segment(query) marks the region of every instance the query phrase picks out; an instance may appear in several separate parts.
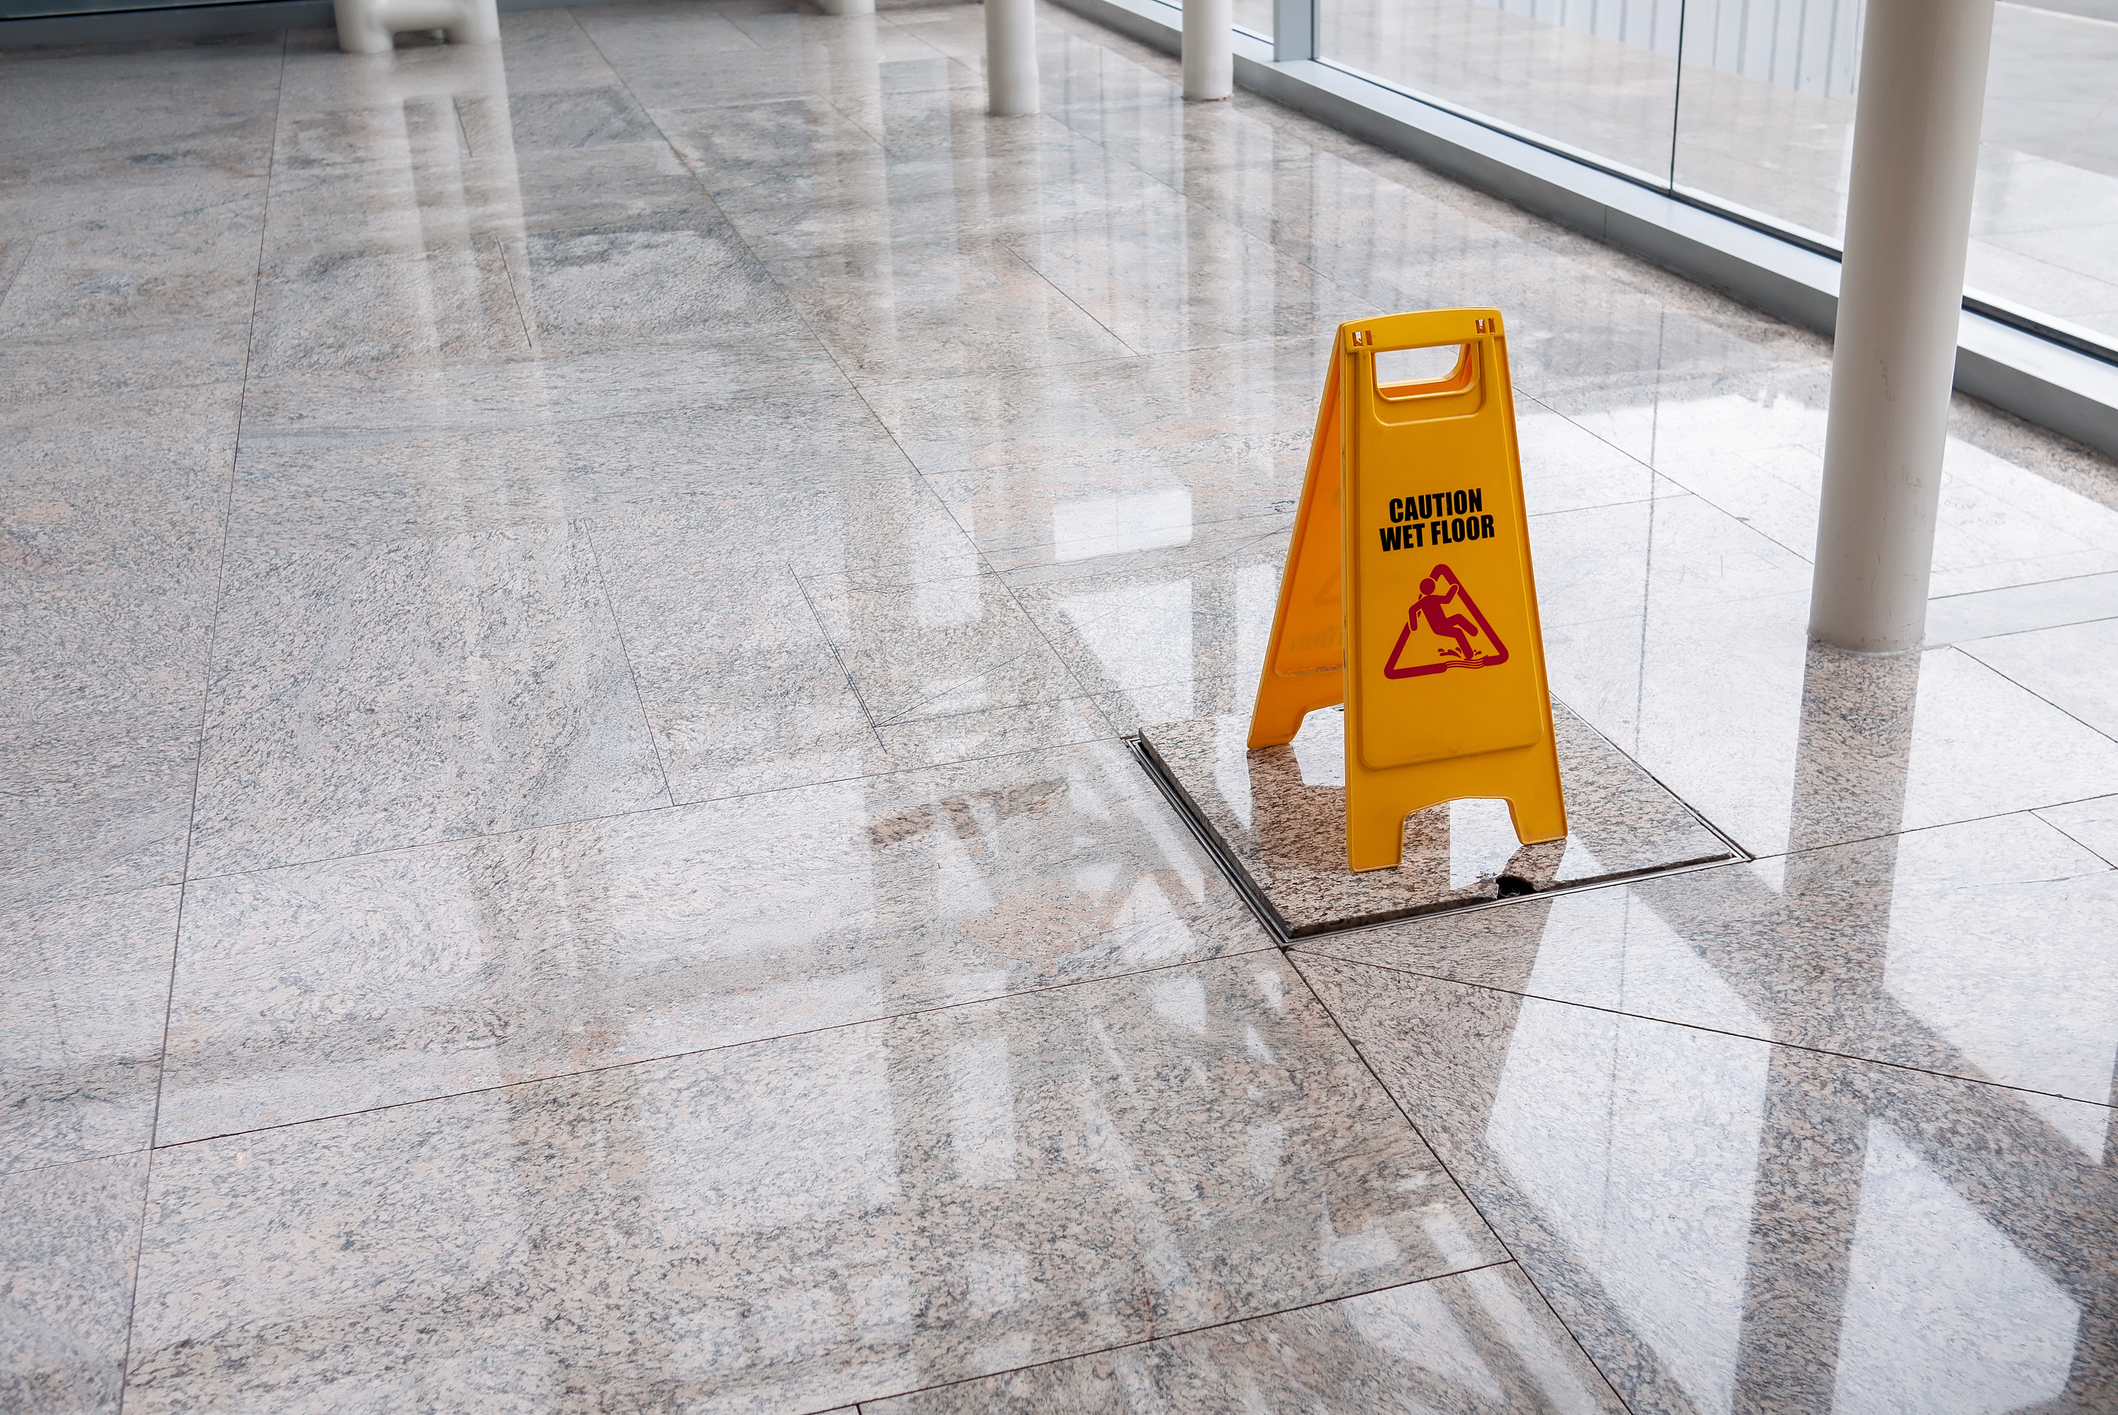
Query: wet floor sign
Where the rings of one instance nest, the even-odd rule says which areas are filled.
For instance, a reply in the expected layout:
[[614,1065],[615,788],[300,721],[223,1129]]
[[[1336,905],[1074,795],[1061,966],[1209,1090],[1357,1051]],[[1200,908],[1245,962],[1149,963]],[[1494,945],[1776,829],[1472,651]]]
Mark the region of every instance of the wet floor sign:
[[[1334,348],[1248,739],[1252,749],[1291,741],[1308,712],[1344,702],[1349,866],[1357,871],[1397,866],[1405,816],[1445,801],[1485,796],[1507,800],[1518,839],[1526,843],[1564,838],[1566,825],[1545,674],[1502,324],[1497,310],[1461,309],[1402,314],[1341,325]],[[1377,356],[1407,349],[1457,348],[1454,370],[1433,382],[1379,383]]]

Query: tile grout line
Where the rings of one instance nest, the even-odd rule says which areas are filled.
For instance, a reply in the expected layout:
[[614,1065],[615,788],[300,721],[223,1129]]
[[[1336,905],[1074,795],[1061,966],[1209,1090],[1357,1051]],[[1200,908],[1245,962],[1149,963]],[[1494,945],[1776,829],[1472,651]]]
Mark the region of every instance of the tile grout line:
[[[1456,1268],[1427,1276],[1224,1319],[1069,1353],[1026,1364],[861,1398],[855,1408],[938,1390],[954,1389],[1023,1372],[1054,1367],[1080,1360],[1148,1347],[1203,1333],[1272,1319],[1391,1292],[1396,1292],[1450,1279],[1512,1266],[1521,1267],[1511,1258]],[[845,1406],[829,1406],[817,1414],[826,1415]]]
[[[786,302],[792,316],[805,330],[848,388],[861,402],[868,415],[890,440],[927,493],[934,497],[962,534],[961,524],[934,490],[915,460],[911,458],[894,432],[881,417],[813,324],[789,297],[780,276],[762,256],[706,184],[698,167],[689,162],[651,109],[643,103],[628,81],[601,48],[570,7],[566,13],[587,42],[609,69],[627,96],[647,119],[679,162],[691,176],[694,184],[727,226],[730,233]],[[881,736],[880,728],[860,688],[847,667],[837,644],[833,642],[812,597],[792,563],[788,561],[786,566],[816,623],[820,637],[829,649],[875,740],[877,749],[887,758],[889,751]],[[823,100],[835,111],[840,111],[827,94]],[[866,129],[854,122],[856,128],[866,134]]]
[[2071,1103],[2116,1108],[2111,1103],[2013,1085],[1987,1077],[1970,1076],[1830,1048],[1745,1033],[1588,1002],[1511,989],[1368,959],[1347,957],[1316,948],[1304,948],[1298,939],[1288,949],[1343,965],[1368,969],[1552,1005],[1581,1009],[1660,1026],[1676,1027],[1746,1042],[1804,1052],[1858,1064],[1877,1066],[2020,1095],[2034,1095]]
[[130,1387],[131,1364],[161,1105],[168,1070],[175,987],[180,966],[185,909],[190,891],[190,862],[196,829],[199,785],[202,774],[206,730],[213,696],[218,623],[225,596],[228,549],[241,450],[241,430],[260,311],[264,261],[271,214],[272,182],[274,178],[291,32],[283,29],[271,140],[259,211],[259,234],[243,372],[239,383],[234,433],[228,457],[227,483],[213,613],[205,643],[197,742],[183,860],[179,874],[176,917],[172,931],[169,982],[165,994],[164,1023],[157,1068],[155,1096],[142,1175],[139,1230],[133,1259],[124,1344],[118,1374],[118,1413],[122,1415]]
[[[1016,249],[1013,241],[1019,238],[995,237],[995,244],[1011,259],[1016,261],[1070,306],[1078,311],[1093,324],[1104,331],[1127,355],[1136,358],[1150,358],[1152,354],[1135,348],[1098,316],[1056,284],[1046,272]],[[1055,118],[1061,127],[1071,132],[1079,132],[1060,119]],[[1038,234],[1042,234],[1049,227],[1038,227]]]
[[592,526],[584,520],[581,524],[582,534],[590,549],[591,560],[607,611],[611,614],[615,633],[621,653],[625,660],[629,678],[635,690],[635,697],[656,763],[658,772],[663,779],[665,801],[672,808],[675,803],[670,775],[660,749],[659,735],[645,703],[638,677],[636,664],[614,602],[608,577],[601,566],[600,550],[595,541]]
[[[1919,646],[1920,652],[1952,647],[1969,649],[1964,646],[2002,639],[2112,622],[2118,615],[2099,614],[2080,619],[2068,619],[2057,622],[2031,625],[2027,627],[2004,629],[1938,642],[1928,640]],[[1969,591],[1949,596],[1930,597],[1928,604],[1930,613],[1934,604],[1950,599],[2005,593],[2017,587],[2005,586],[1993,590]],[[2065,584],[2067,580],[2036,582],[2040,584]],[[2091,578],[2095,576],[2082,576],[2073,578]]]
[[[908,776],[924,772],[944,772],[960,767],[1046,753],[1057,753],[1122,739],[1114,730],[1109,735],[1075,742],[1023,747],[936,763],[892,767],[886,770],[829,777],[817,780],[685,800],[669,805],[650,805],[624,810],[517,826],[502,830],[380,846],[352,852],[281,861],[196,876],[197,881],[235,879],[280,870],[340,863],[408,851],[501,840],[539,830],[558,830],[725,803],[852,782]],[[161,883],[66,898],[106,898],[139,891],[177,887]],[[927,719],[937,723],[975,712]]]
[[196,1136],[126,1153],[155,1153],[356,1118],[507,1091],[559,1083],[744,1049],[891,1023],[1145,977],[1157,973],[1205,966],[1280,950],[1269,938],[1251,946],[1087,977],[1064,980],[977,997],[908,1008],[904,1010],[654,1055],[613,1061],[600,1065],[511,1080],[266,1125]]
[[1318,1007],[1364,1069],[1474,1213],[1486,1224],[1489,1233],[1542,1301],[1549,1312],[1623,1408],[1631,1412],[1632,1406],[1562,1315],[1495,1223],[1489,1218],[1452,1167],[1431,1142],[1405,1105],[1382,1077],[1359,1044],[1352,1037],[1336,1013],[1323,999],[1307,976],[1293,950],[1283,950],[1283,957]]
[[[2007,593],[2020,590],[2067,584],[2073,581],[2103,577],[2118,578],[2118,569],[2084,571],[2069,575],[2060,575],[2049,579],[1994,586],[1983,589],[1957,591],[1946,594],[1930,596],[1929,603],[1979,596]],[[2040,627],[2067,627],[2065,624]],[[2033,631],[2003,631],[2008,633]],[[2099,620],[2110,616],[2098,616]],[[1988,635],[1995,638],[2001,635]]]
[[[2107,741],[2118,742],[2111,733],[2082,718],[2077,714],[2005,671],[1979,657],[1962,643],[1952,643],[1931,652],[1955,651],[2008,683],[2051,707],[2056,711]],[[1929,651],[1922,648],[1909,651],[1922,656]]]
[[[810,613],[820,640],[830,653],[858,707],[879,751],[888,759],[888,749],[882,738],[874,711],[866,704],[865,696],[846,664],[838,644],[834,641],[803,579],[790,561],[784,567]],[[863,775],[849,779],[866,780],[869,776]],[[772,794],[768,791],[748,794]]]

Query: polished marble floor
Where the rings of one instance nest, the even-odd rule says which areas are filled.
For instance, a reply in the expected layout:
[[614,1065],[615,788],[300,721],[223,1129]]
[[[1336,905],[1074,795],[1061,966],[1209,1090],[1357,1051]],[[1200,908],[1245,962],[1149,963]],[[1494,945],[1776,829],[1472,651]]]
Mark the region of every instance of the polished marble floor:
[[[831,20],[779,0],[699,0],[509,14],[501,47],[344,57],[324,31],[0,59],[0,1408],[151,1411],[2103,1411],[2118,1409],[2118,707],[2118,466],[1972,403],[1954,408],[1928,651],[1894,662],[1812,651],[1803,636],[1830,351],[1818,339],[1251,99],[1186,108],[1167,60],[1047,7],[1042,117],[984,117],[977,7],[937,3]],[[1567,710],[1752,859],[1275,949],[1122,745],[1138,727],[1243,712],[1261,654],[1330,331],[1342,317],[1463,302],[1506,309],[1553,689]]]

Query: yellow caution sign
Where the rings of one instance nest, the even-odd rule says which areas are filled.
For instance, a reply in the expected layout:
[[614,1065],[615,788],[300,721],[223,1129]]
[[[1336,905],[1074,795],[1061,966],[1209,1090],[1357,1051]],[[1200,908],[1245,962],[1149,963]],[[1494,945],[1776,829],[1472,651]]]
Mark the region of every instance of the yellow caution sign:
[[[1341,325],[1334,348],[1248,739],[1252,749],[1291,741],[1307,712],[1345,702],[1347,849],[1355,872],[1398,865],[1405,817],[1455,798],[1506,799],[1517,836],[1524,844],[1563,838],[1567,830],[1544,665],[1502,321],[1495,310],[1462,309],[1401,314]],[[1451,345],[1461,349],[1453,371],[1435,382],[1379,383],[1377,355]]]

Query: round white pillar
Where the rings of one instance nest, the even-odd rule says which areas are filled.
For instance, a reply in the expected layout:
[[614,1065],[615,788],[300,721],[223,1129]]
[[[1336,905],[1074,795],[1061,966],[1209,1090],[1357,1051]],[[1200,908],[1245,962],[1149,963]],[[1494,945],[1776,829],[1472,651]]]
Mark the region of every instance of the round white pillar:
[[874,13],[875,0],[816,0],[825,15],[836,16],[856,16]]
[[1037,114],[1040,108],[1038,63],[1036,49],[1034,0],[984,0],[988,113],[996,116]]
[[1182,0],[1181,55],[1183,97],[1188,100],[1210,101],[1230,98],[1233,90],[1233,19],[1232,0]]
[[1864,30],[1810,618],[1811,637],[1856,652],[1891,653],[1917,649],[1923,640],[1949,398],[1953,380],[1972,199],[1994,10],[1993,0],[1869,0]]

